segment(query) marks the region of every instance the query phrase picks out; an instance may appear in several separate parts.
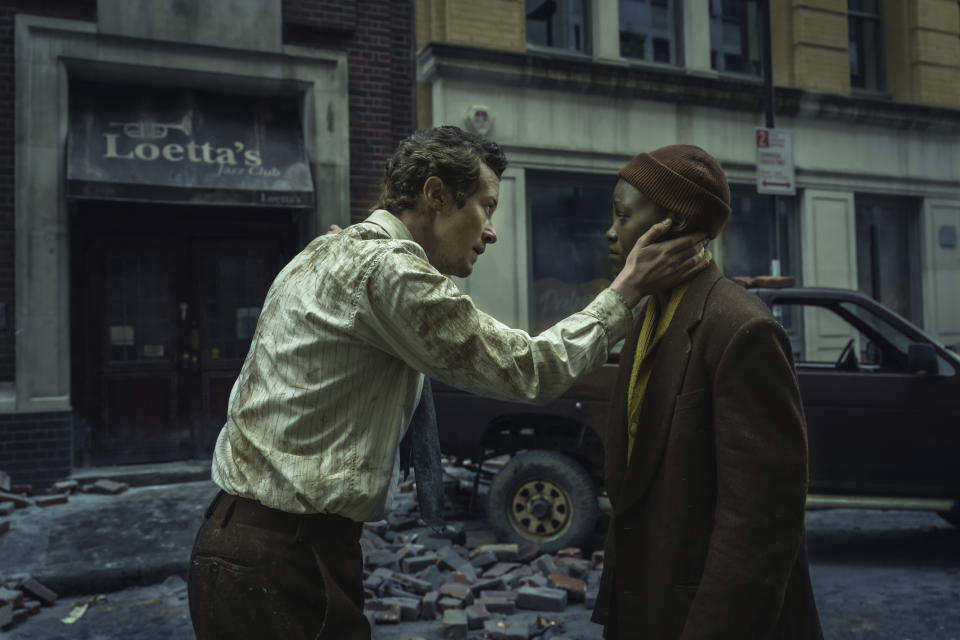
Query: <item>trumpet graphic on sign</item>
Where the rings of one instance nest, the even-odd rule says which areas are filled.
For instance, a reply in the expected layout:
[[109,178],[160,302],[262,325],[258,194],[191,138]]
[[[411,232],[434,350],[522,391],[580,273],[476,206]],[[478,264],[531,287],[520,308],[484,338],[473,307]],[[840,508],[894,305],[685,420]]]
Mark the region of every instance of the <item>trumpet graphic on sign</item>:
[[[229,174],[231,166],[241,168],[250,175],[268,175],[273,177],[272,171],[279,175],[279,169],[263,169],[260,149],[246,149],[246,144],[240,140],[233,141],[232,146],[215,146],[209,142],[198,143],[193,137],[192,122],[188,113],[178,122],[158,122],[150,120],[120,121],[109,121],[108,126],[121,128],[122,133],[103,133],[105,144],[104,158],[114,160],[140,160],[149,162],[160,160],[175,163],[187,161],[217,166],[217,175]],[[172,129],[182,132],[189,140],[184,144],[174,142],[160,143],[152,142],[165,139]],[[135,145],[126,140],[138,140]]]
[[171,123],[161,123],[148,120],[131,121],[127,122],[110,121],[108,126],[118,126],[122,127],[123,132],[128,138],[153,140],[166,138],[170,129],[181,131],[185,136],[190,136],[192,132],[192,123],[189,114],[185,114],[179,123],[175,122]]

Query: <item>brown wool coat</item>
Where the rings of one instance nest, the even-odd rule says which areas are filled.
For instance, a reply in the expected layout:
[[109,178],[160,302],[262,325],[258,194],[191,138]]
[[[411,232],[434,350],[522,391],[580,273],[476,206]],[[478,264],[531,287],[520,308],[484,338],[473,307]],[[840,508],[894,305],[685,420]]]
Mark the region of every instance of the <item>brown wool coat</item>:
[[806,431],[788,338],[760,299],[728,280],[712,265],[693,279],[659,345],[640,415],[638,432],[629,466],[626,457],[626,400],[632,362],[643,313],[625,343],[606,436],[606,483],[614,511],[607,539],[604,567],[594,620],[607,625],[607,640],[620,639],[822,639],[822,635],[810,585],[804,535],[805,500],[808,476]]

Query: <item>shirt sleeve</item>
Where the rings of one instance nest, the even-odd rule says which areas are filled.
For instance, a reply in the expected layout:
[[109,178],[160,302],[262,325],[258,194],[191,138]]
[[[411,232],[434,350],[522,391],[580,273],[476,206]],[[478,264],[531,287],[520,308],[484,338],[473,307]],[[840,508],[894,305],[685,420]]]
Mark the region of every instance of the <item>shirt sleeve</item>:
[[784,601],[786,587],[803,542],[807,477],[807,440],[799,392],[789,353],[788,340],[772,318],[760,318],[741,326],[722,354],[716,371],[714,393],[717,469],[717,505],[705,567],[681,639],[725,637],[766,638],[772,633]]
[[476,308],[472,300],[424,259],[400,247],[385,251],[381,259],[374,262],[356,297],[355,330],[371,344],[400,358],[413,368],[450,385],[472,392],[508,400],[546,402],[561,394],[578,379],[604,363],[610,347],[625,336],[631,321],[630,309],[620,295],[609,289],[604,290],[589,305],[536,336],[509,327]]

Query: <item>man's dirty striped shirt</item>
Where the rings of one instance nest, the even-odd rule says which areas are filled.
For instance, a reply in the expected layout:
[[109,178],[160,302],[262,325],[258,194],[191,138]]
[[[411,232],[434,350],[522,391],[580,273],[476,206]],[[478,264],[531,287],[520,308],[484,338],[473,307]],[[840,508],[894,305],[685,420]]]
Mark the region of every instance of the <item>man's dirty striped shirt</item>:
[[610,347],[627,335],[632,315],[622,296],[607,288],[586,307],[535,337],[507,326],[476,308],[472,300],[433,267],[400,218],[380,209],[365,220],[337,234],[317,237],[280,272],[267,294],[248,355],[229,398],[228,417],[216,443],[212,467],[213,481],[228,493],[256,499],[264,505],[292,513],[335,513],[359,522],[380,519],[391,502],[399,474],[398,446],[416,405],[425,374],[460,389],[506,400],[545,402],[564,392],[574,381],[602,365]]

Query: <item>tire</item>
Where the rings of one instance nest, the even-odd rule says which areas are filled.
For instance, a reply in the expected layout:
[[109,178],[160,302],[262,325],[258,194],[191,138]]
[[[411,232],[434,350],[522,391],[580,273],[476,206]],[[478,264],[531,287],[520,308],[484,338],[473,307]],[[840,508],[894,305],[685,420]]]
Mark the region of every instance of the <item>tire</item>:
[[535,541],[544,552],[552,553],[566,547],[581,547],[593,532],[599,515],[596,491],[593,481],[580,464],[568,456],[551,451],[533,450],[517,454],[502,468],[492,481],[488,492],[487,509],[488,520],[501,541],[522,544]]

